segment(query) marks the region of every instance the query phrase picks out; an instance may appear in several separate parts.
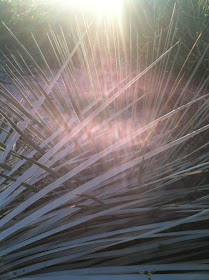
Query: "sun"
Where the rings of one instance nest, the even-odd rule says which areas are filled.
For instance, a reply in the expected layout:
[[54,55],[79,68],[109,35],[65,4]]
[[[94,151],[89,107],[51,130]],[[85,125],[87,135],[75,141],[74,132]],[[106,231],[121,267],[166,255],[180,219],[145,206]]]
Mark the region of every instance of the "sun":
[[115,18],[119,19],[121,16],[122,11],[123,7],[123,0],[59,0],[66,5],[70,6],[75,9],[79,10],[83,12],[89,12],[93,13],[95,17],[101,18],[105,17],[110,18]]

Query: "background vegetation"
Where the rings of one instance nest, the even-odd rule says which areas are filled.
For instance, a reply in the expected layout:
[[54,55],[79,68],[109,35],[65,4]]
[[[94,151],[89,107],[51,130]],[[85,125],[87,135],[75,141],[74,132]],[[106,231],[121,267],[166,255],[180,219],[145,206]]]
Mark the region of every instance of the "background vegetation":
[[[149,53],[153,51],[153,46],[157,37],[162,35],[160,49],[163,50],[164,38],[173,13],[176,28],[173,40],[177,40],[181,42],[181,50],[178,59],[180,68],[188,53],[197,38],[201,33],[201,38],[192,53],[190,57],[191,64],[188,63],[187,67],[193,67],[191,63],[195,61],[195,57],[203,51],[208,42],[209,33],[208,28],[209,23],[208,4],[203,0],[193,0],[189,1],[173,0],[132,0],[128,1],[124,1],[125,5],[123,20],[126,25],[126,32],[130,35],[126,37],[128,47],[130,39],[133,47],[132,51],[133,61],[135,61],[136,55],[136,46],[140,47],[140,52],[145,56],[149,47]],[[32,32],[39,42],[40,47],[44,47],[48,40],[46,36],[50,26],[55,30],[61,26],[65,33],[71,33],[75,26],[75,17],[78,22],[82,22],[82,17],[90,18],[93,17],[86,12],[81,13],[70,6],[63,2],[40,0],[0,0],[0,20],[6,24],[21,41],[25,46],[32,48],[32,52],[35,52],[30,34]],[[0,24],[0,49],[4,51],[4,46],[12,47],[14,42],[3,24]],[[209,58],[206,56],[199,70],[200,75],[208,68]],[[53,55],[50,54],[52,62],[53,64]],[[147,59],[151,59],[150,54]]]

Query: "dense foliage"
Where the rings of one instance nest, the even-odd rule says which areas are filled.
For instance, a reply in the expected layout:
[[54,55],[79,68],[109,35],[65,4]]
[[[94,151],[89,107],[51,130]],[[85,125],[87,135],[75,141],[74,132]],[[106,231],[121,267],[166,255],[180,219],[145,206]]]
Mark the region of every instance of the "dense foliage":
[[72,10],[65,9],[64,1],[58,6],[53,6],[55,2],[11,1],[0,1],[10,16],[1,12],[6,24],[1,27],[9,37],[1,39],[9,46],[3,48],[1,66],[4,75],[0,83],[0,280],[24,279],[33,280],[57,279],[78,280],[82,279],[121,280],[209,280],[209,248],[208,244],[209,228],[209,186],[208,181],[209,159],[209,77],[208,73],[209,41],[207,25],[209,12],[207,0],[192,1],[152,0],[131,1],[127,0],[122,25],[115,22],[111,23],[108,17],[101,21],[92,20],[92,14],[75,12],[72,18],[68,16]]

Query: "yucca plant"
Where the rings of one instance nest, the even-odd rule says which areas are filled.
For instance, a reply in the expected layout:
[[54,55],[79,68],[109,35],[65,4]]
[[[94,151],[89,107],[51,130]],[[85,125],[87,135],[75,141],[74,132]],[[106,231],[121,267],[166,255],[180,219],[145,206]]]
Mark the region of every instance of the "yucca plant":
[[[209,189],[207,178],[209,162],[208,143],[208,84],[209,78],[207,70],[198,77],[198,70],[202,63],[207,63],[209,46],[207,41],[199,55],[192,56],[203,36],[204,26],[200,26],[192,47],[181,57],[182,41],[177,37],[179,10],[174,4],[167,28],[163,30],[159,16],[147,23],[153,32],[150,40],[146,40],[142,31],[134,37],[132,24],[127,31],[128,41],[120,36],[120,29],[104,21],[99,28],[95,22],[75,21],[75,30],[69,35],[60,30],[50,30],[48,34],[49,44],[46,49],[51,48],[57,69],[52,68],[36,38],[32,36],[40,57],[35,59],[8,27],[8,31],[15,40],[18,48],[3,54],[6,62],[3,67],[10,83],[0,83],[0,170],[0,253],[1,259],[0,274],[2,280],[17,279],[168,279],[209,279],[208,243],[209,229],[208,203]],[[207,1],[199,1],[204,10]],[[184,57],[184,61],[179,64],[179,58]]]

